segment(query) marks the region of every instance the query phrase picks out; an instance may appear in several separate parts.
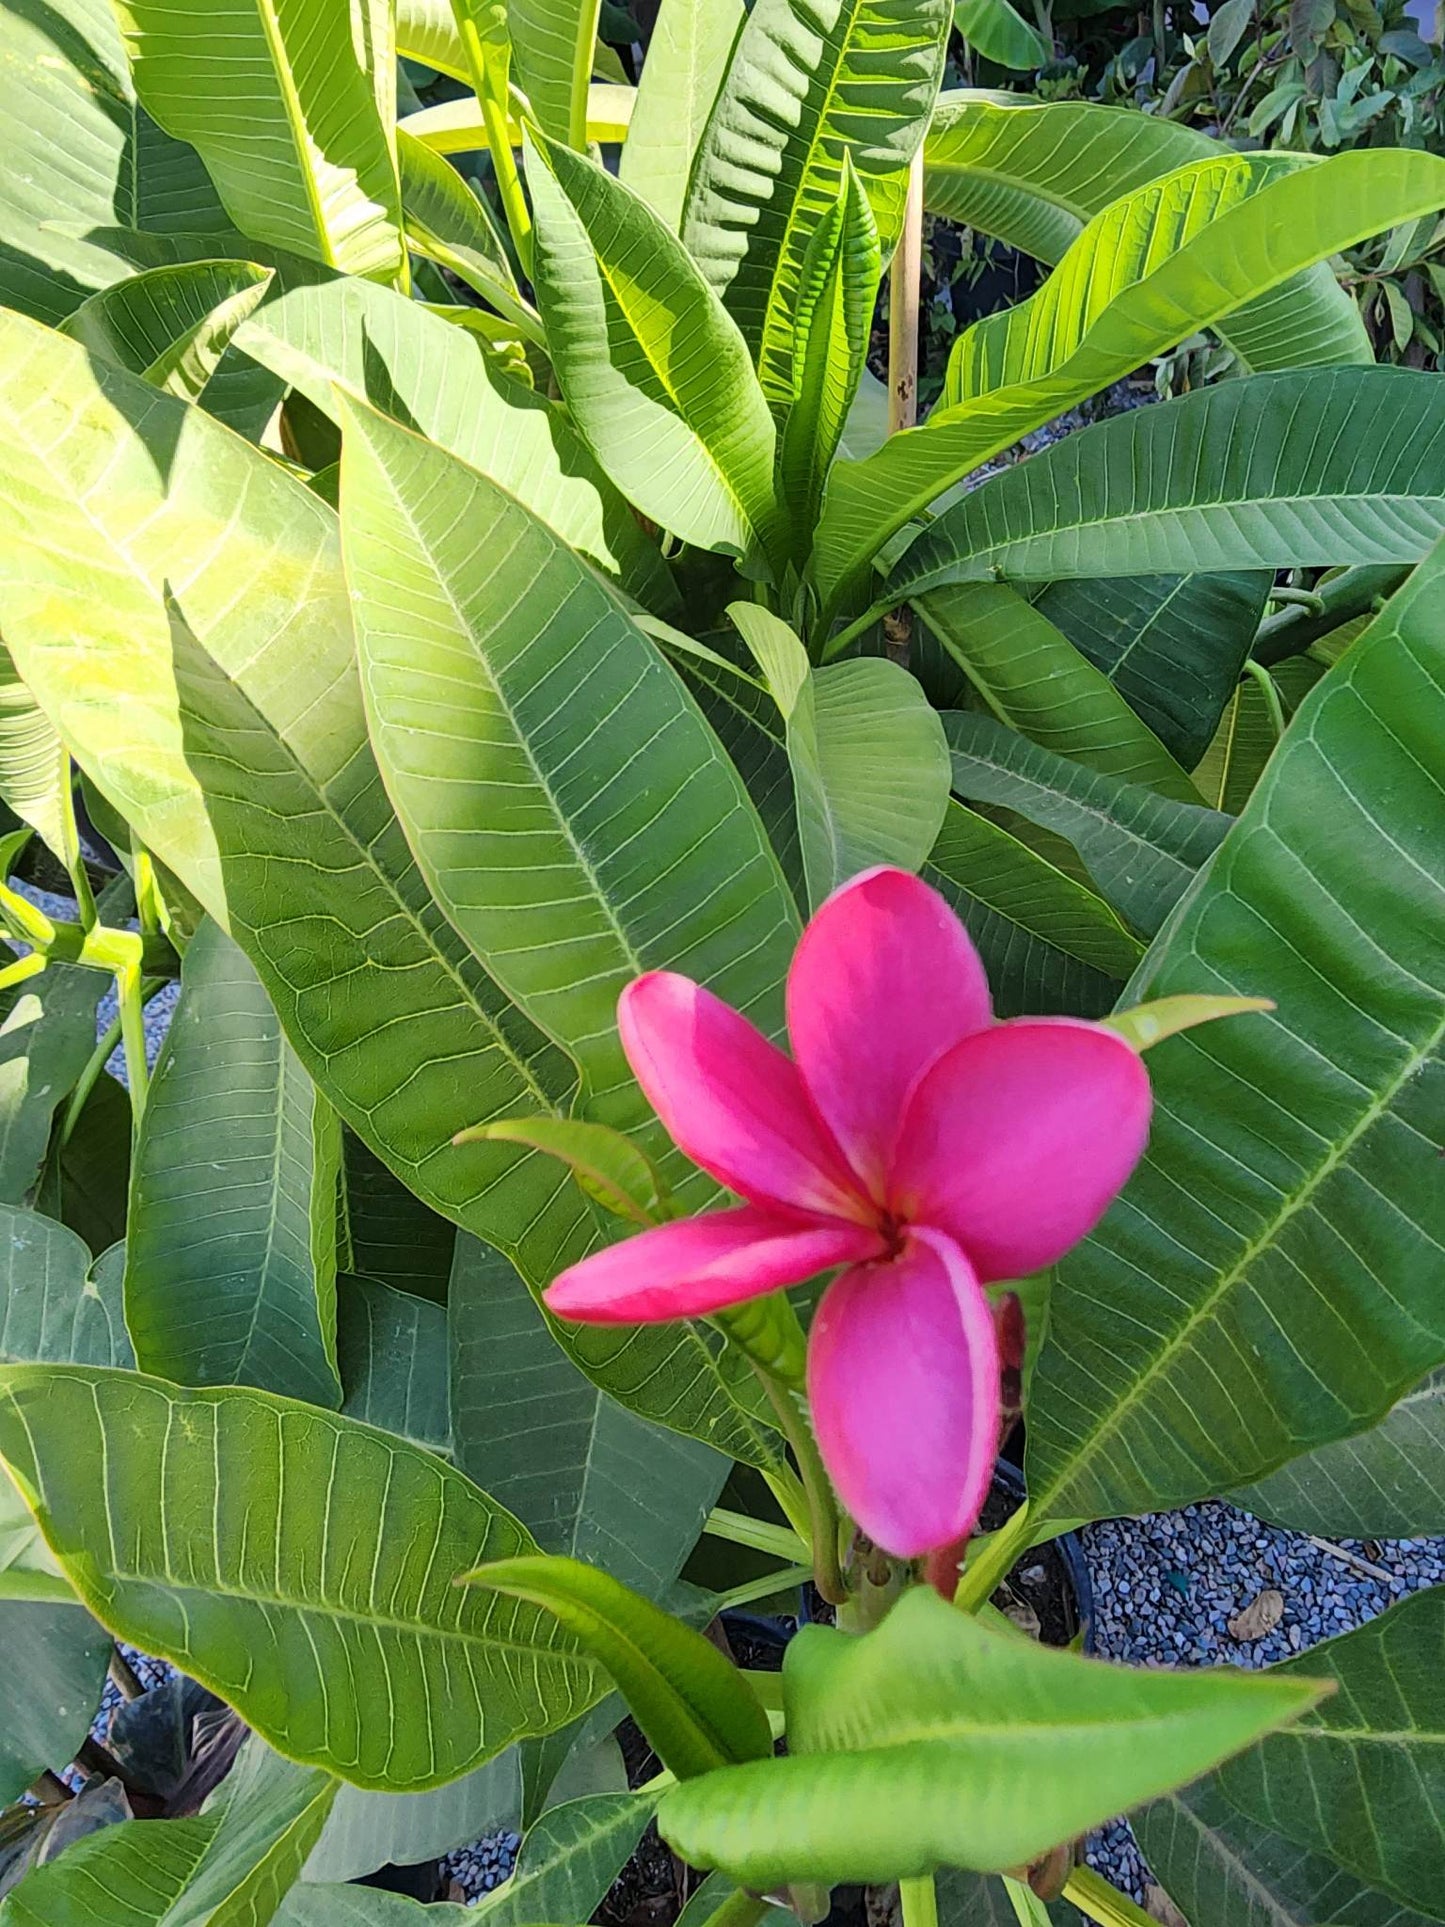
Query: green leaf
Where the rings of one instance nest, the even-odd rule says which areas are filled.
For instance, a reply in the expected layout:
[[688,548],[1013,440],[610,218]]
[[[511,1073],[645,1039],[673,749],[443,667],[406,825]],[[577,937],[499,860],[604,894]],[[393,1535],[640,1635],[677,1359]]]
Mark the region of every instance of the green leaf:
[[642,1732],[665,1766],[682,1780],[731,1763],[771,1756],[772,1738],[767,1715],[740,1671],[709,1640],[605,1573],[571,1558],[555,1557],[512,1558],[480,1565],[466,1576],[469,1584],[546,1608],[608,1669]]
[[1124,918],[1145,935],[1154,935],[1199,869],[1218,846],[1229,826],[1229,819],[1195,804],[1177,803],[1137,784],[1122,783],[1041,748],[983,713],[954,711],[943,714],[942,723],[952,755],[953,789],[966,799],[1011,809],[1028,821],[1065,837],[1074,845],[1101,893]]
[[5,1364],[33,1362],[109,1365],[123,1362],[130,1344],[116,1318],[114,1259],[97,1261],[96,1272],[105,1271],[105,1280],[93,1278],[90,1253],[76,1236],[62,1226],[25,1209],[0,1204],[0,1358]]
[[661,555],[591,457],[564,415],[525,385],[499,373],[476,338],[394,292],[353,278],[293,286],[269,302],[240,333],[239,346],[338,420],[337,386],[370,401],[490,476],[543,519],[563,539],[612,574],[649,606],[667,609],[676,598]]
[[337,1188],[341,1161],[341,1124],[284,1039],[271,1001],[246,956],[209,918],[191,941],[182,964],[182,989],[149,1092],[133,1170],[125,1284],[126,1318],[141,1369],[183,1385],[247,1384],[330,1408],[342,1402],[336,1359]]
[[135,1820],[105,1827],[70,1845],[59,1858],[36,1868],[9,1894],[0,1910],[0,1927],[84,1927],[103,1919],[108,1927],[264,1927],[294,1881],[335,1797],[338,1783],[331,1775],[281,1759],[253,1736],[200,1816],[159,1823]]
[[988,819],[950,800],[940,835],[921,875],[942,893],[966,923],[986,965],[999,1016],[1057,1012],[1100,1017],[1112,1006],[1143,951],[1106,902]]
[[201,396],[240,324],[255,310],[272,282],[272,271],[247,262],[217,260],[154,268],[88,297],[66,320],[63,331],[82,343],[88,352],[138,375],[166,392],[194,401]]
[[[4,1721],[0,1725],[0,1802],[13,1802],[46,1770],[64,1769],[84,1741],[101,1700],[112,1644],[110,1637],[84,1608],[64,1600],[0,1598],[0,1636],[9,1673]],[[6,1911],[0,1907],[0,1922],[9,1927]]]
[[458,1142],[503,1141],[529,1145],[565,1163],[583,1192],[610,1213],[641,1226],[653,1225],[668,1193],[651,1159],[628,1138],[609,1127],[574,1119],[536,1117],[495,1121],[458,1134]]
[[871,204],[884,259],[890,258],[902,227],[908,171],[939,87],[952,12],[947,0],[757,0],[746,21],[695,157],[684,213],[682,239],[742,331],[770,401],[787,403],[792,394],[797,297],[808,243],[821,216],[837,199],[848,153]]
[[[748,1366],[708,1328],[684,1323],[633,1328],[565,1325],[549,1320],[507,1261],[465,1236],[459,1242],[451,1292],[451,1397],[457,1461],[527,1525],[545,1551],[572,1555],[598,1565],[651,1599],[666,1595],[691,1551],[727,1472],[722,1453],[772,1469],[781,1450],[776,1432],[740,1399],[757,1384]],[[669,1430],[637,1415],[648,1408]]]
[[1037,580],[1166,571],[1419,560],[1445,525],[1445,463],[1435,445],[1445,418],[1445,400],[1423,372],[1384,367],[1307,370],[1230,383],[1099,423],[994,478],[941,515],[905,553],[889,580],[888,599],[925,592],[937,585],[1004,576]]
[[[601,1694],[598,1671],[544,1613],[452,1585],[482,1550],[505,1558],[531,1551],[530,1537],[510,1515],[437,1457],[345,1418],[244,1388],[190,1391],[132,1373],[21,1365],[0,1369],[0,1448],[68,1578],[110,1631],[171,1662],[228,1700],[255,1729],[287,1756],[384,1791],[415,1791],[459,1777],[521,1735],[565,1724]],[[275,1522],[263,1545],[247,1524],[262,1517]]]
[[514,322],[528,338],[540,338],[540,321],[518,288],[506,248],[482,197],[443,156],[400,128],[397,135],[400,188],[406,236],[413,249],[457,274],[501,315]]
[[1212,1669],[1195,1673],[1119,1667],[1044,1647],[960,1613],[924,1586],[906,1593],[877,1630],[861,1637],[815,1626],[804,1627],[788,1648],[783,1675],[789,1755],[709,1774],[667,1792],[658,1811],[662,1836],[694,1867],[720,1865],[737,1880],[762,1891],[807,1878],[873,1882],[921,1874],[943,1864],[991,1872],[1017,1866],[1104,1819],[1197,1773],[1316,1703],[1321,1689],[1301,1680]]
[[1026,72],[1046,64],[1053,58],[1053,47],[1037,29],[1024,20],[1007,0],[954,0],[954,25],[967,44],[985,59],[1014,72]]
[[917,597],[915,608],[996,719],[1051,753],[1071,759],[1105,775],[1150,788],[1179,801],[1194,801],[1198,795],[1185,773],[1110,681],[1014,588],[1003,582],[953,583]]
[[783,718],[796,798],[803,859],[810,903],[815,908],[845,880],[880,862],[919,871],[936,842],[948,806],[949,760],[941,725],[918,683],[901,666],[882,658],[858,658],[815,672],[796,633],[760,605],[737,601],[728,611],[764,672]]
[[1102,1020],[1104,1026],[1118,1033],[1140,1054],[1173,1036],[1200,1025],[1236,1016],[1266,1012],[1275,1008],[1272,999],[1180,994],[1118,1009]]
[[1184,767],[1193,770],[1207,750],[1249,652],[1264,609],[1270,578],[1265,570],[1172,576],[1133,576],[1052,583],[1034,604],[1114,685]]
[[1151,1867],[1195,1927],[1309,1927],[1328,1921],[1334,1927],[1430,1927],[1425,1916],[1402,1908],[1377,1889],[1366,1887],[1332,1860],[1305,1850],[1245,1818],[1228,1802],[1212,1778],[1152,1804],[1133,1817],[1132,1825]]
[[519,1781],[517,1751],[515,1746],[451,1783],[422,1793],[388,1794],[342,1785],[325,1826],[302,1871],[305,1882],[343,1881],[365,1876],[384,1866],[413,1866],[436,1858],[492,1832],[516,1826],[519,1815]]
[[355,409],[347,423],[343,461],[343,540],[374,745],[390,791],[437,901],[504,988],[581,1066],[589,1115],[622,1130],[647,1123],[651,1114],[632,1077],[615,1030],[615,1000],[627,981],[654,965],[682,970],[771,1026],[797,929],[787,890],[741,782],[661,656],[605,584],[516,501],[478,473],[376,414]]
[[93,290],[123,278],[133,267],[173,258],[180,243],[198,243],[200,253],[228,252],[237,237],[194,150],[168,138],[138,105],[114,12],[108,0],[17,0],[0,14],[0,116],[6,131],[6,166],[0,186],[0,302],[48,321],[59,322]]
[[0,641],[0,798],[21,821],[31,825],[63,864],[77,855],[71,810],[66,807],[66,789],[73,779],[69,758],[54,729],[20,677],[4,644]]
[[601,0],[507,0],[507,21],[515,77],[543,134],[578,151],[587,144],[587,100]]
[[[1049,264],[1058,261],[1088,221],[1113,202],[1181,166],[1230,151],[1201,132],[1159,115],[1077,101],[1039,102],[1018,94],[962,90],[941,95],[926,137],[925,204],[928,210],[995,236]],[[1374,360],[1356,305],[1322,260],[1214,325],[1249,368],[1272,368]]]
[[337,1363],[345,1395],[341,1408],[345,1415],[393,1433],[417,1445],[448,1456],[451,1451],[446,1312],[442,1306],[365,1277],[345,1276],[337,1281]]
[[1260,1517],[1290,1529],[1332,1538],[1402,1538],[1445,1532],[1445,1372],[1433,1372],[1398,1402],[1379,1424],[1364,1432],[1331,1442],[1286,1463],[1263,1480],[1231,1494],[1231,1501]]
[[65,1106],[96,1046],[96,1011],[110,984],[105,974],[84,966],[50,963],[40,975],[25,982],[0,1025],[0,1198],[18,1205],[31,1194],[41,1173],[56,1111]]
[[469,1910],[468,1919],[478,1927],[523,1927],[529,1922],[589,1920],[633,1852],[654,1811],[657,1796],[642,1792],[597,1795],[565,1802],[548,1810],[524,1836],[512,1876]]
[[694,157],[728,69],[747,14],[744,0],[710,0],[703,6],[692,0],[662,0],[644,61],[631,123],[619,162],[619,178],[651,207],[668,229],[678,232]]
[[1280,739],[1279,717],[1287,724],[1303,698],[1325,672],[1325,664],[1306,654],[1278,664],[1263,674],[1246,675],[1230,699],[1210,747],[1192,775],[1196,786],[1207,801],[1234,815],[1242,812]]
[[1179,992],[1271,995],[1279,1009],[1255,1022],[1208,1025],[1161,1046],[1149,1059],[1156,1104],[1149,1151],[1117,1206],[1056,1271],[1050,1338],[1034,1381],[1027,1475],[1037,1525],[1163,1508],[1241,1486],[1310,1448],[1368,1427],[1445,1357],[1437,1243],[1442,1039],[1445,1035],[1445,895],[1434,880],[1445,797],[1438,745],[1445,726],[1445,647],[1431,613],[1445,566],[1439,546],[1308,699],[1204,881],[1154,947],[1131,988],[1138,998]]
[[679,241],[645,203],[589,159],[549,143],[527,146],[527,174],[534,204],[536,294],[559,382],[581,434],[608,475],[645,515],[690,543],[740,554],[772,538],[776,512],[773,491],[774,424],[738,329]]
[[338,1260],[349,1271],[396,1290],[445,1305],[456,1237],[456,1225],[428,1208],[375,1155],[358,1136],[348,1130],[343,1133],[343,1189]]
[[358,62],[351,10],[342,0],[204,0],[180,14],[159,0],[125,0],[119,11],[137,93],[145,107],[174,138],[195,144],[235,225],[253,239],[356,274],[394,278],[404,268],[396,164],[367,73]]
[[[128,1094],[113,1076],[101,1072],[67,1137],[55,1131],[35,1199],[37,1209],[75,1232],[91,1250],[106,1253],[125,1236],[134,1121]],[[109,1361],[133,1365],[132,1357]],[[120,1317],[118,1273],[116,1315]]]
[[791,525],[798,561],[805,561],[830,468],[839,447],[866,363],[882,265],[877,226],[850,156],[847,152],[837,201],[819,219],[802,262],[794,318],[793,400],[787,414],[780,452],[779,487]]
[[[1288,158],[1234,155],[1191,164],[1115,203],[1092,220],[1041,290],[1020,306],[974,325],[956,346],[950,364],[951,405],[934,412],[924,427],[894,437],[868,462],[838,468],[819,527],[814,569],[829,606],[885,542],[946,488],[1034,428],[1306,266],[1402,219],[1445,203],[1445,159],[1407,156],[1401,150],[1358,150],[1309,167]],[[1152,557],[1149,566],[1092,567],[1091,574],[1174,573],[1167,559]],[[1177,569],[1241,566],[1193,555]],[[1035,569],[1035,580],[1078,571]],[[923,582],[905,560],[904,579]]]
[[1333,1860],[1408,1906],[1435,1913],[1439,1900],[1439,1839],[1445,1815],[1445,1686],[1438,1660],[1445,1633],[1445,1590],[1433,1589],[1415,1594],[1360,1628],[1272,1669],[1271,1677],[1285,1684],[1305,1669],[1338,1689],[1306,1716],[1295,1735],[1274,1735],[1222,1771],[1217,1782],[1226,1799],[1248,1819]]
[[[548,1108],[568,1090],[568,1068],[482,971],[432,902],[387,803],[368,745],[334,513],[302,484],[203,414],[119,371],[93,366],[77,345],[15,315],[0,315],[0,624],[18,664],[75,753],[146,842],[248,951],[297,1054],[337,1108],[434,1207],[520,1250],[548,1278],[582,1231],[581,1206],[555,1171],[503,1147],[450,1148],[452,1134],[481,1117]],[[139,523],[148,529],[143,556],[130,545]]]
[[275,1927],[468,1927],[474,1917],[472,1908],[446,1903],[426,1905],[397,1894],[350,1885],[299,1885],[293,1888],[275,1919]]

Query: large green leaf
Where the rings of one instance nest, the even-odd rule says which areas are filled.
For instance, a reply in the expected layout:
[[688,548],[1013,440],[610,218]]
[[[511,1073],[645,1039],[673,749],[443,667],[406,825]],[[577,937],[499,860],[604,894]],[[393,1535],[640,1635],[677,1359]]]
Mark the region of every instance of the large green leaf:
[[1229,1495],[1233,1502],[1261,1517],[1294,1530],[1332,1537],[1373,1538],[1445,1533],[1445,1372],[1434,1372],[1396,1404],[1379,1424],[1354,1436],[1330,1442],[1283,1465],[1264,1479]]
[[782,717],[797,803],[802,854],[809,899],[814,908],[851,876],[882,862],[917,872],[933,849],[948,805],[949,757],[941,726],[918,683],[895,663],[882,658],[859,658],[815,672],[795,631],[759,605],[739,601],[728,611],[762,670]]
[[456,1236],[456,1225],[428,1208],[375,1155],[354,1132],[343,1133],[343,1167],[340,1235],[338,1261],[346,1270],[402,1292],[445,1304]]
[[272,279],[271,271],[246,261],[194,261],[147,270],[89,297],[66,320],[63,331],[80,341],[90,353],[127,369],[171,393],[194,401],[205,391],[237,329],[263,298]]
[[649,967],[679,968],[771,1027],[797,928],[790,898],[743,785],[667,664],[606,585],[513,498],[448,454],[369,410],[349,415],[343,458],[343,541],[374,746],[391,794],[437,901],[510,995],[578,1061],[590,1115],[621,1128],[643,1125],[651,1114],[631,1076],[615,1030],[615,998],[628,980]]
[[[11,314],[0,318],[0,503],[0,621],[18,664],[83,765],[154,850],[247,950],[303,1063],[344,1116],[432,1206],[514,1247],[526,1240],[547,1277],[582,1229],[582,1206],[555,1168],[506,1146],[450,1147],[452,1134],[482,1117],[546,1108],[569,1087],[567,1067],[488,979],[433,904],[388,805],[368,747],[334,514],[314,493],[201,413],[122,372],[92,365],[76,344]],[[148,529],[143,554],[130,545],[139,523]]]
[[[820,591],[830,607],[887,540],[946,488],[1020,437],[1295,271],[1391,224],[1445,204],[1445,160],[1390,150],[1360,150],[1305,167],[1284,156],[1229,156],[1194,162],[1114,203],[1091,221],[1039,292],[1017,308],[975,324],[956,346],[949,370],[953,404],[935,411],[923,427],[892,438],[867,462],[838,466],[819,527],[814,564]],[[1107,576],[1143,571],[1134,563],[1092,570]],[[1221,566],[1198,556],[1181,567]],[[1169,562],[1157,561],[1146,572],[1171,573]],[[1070,572],[1042,567],[1035,580]]]
[[[1229,151],[1204,133],[1163,116],[1078,101],[1041,102],[1023,95],[963,90],[941,95],[925,143],[925,204],[929,210],[996,237],[1050,264],[1058,261],[1085,224],[1109,204],[1181,166]],[[1322,261],[1215,325],[1248,366],[1257,369],[1373,360],[1373,353],[1354,301],[1339,285],[1329,264]]]
[[[563,1325],[550,1321],[506,1260],[465,1235],[459,1241],[450,1295],[452,1409],[457,1461],[527,1525],[544,1550],[587,1559],[653,1599],[666,1594],[695,1543],[728,1469],[720,1452],[771,1468],[781,1449],[776,1433],[739,1399],[755,1381],[740,1374],[735,1350],[722,1353],[715,1332],[689,1324],[620,1328]],[[675,1430],[649,1424],[620,1402],[660,1404],[646,1393],[652,1383],[669,1388],[674,1404],[661,1415]],[[717,1451],[697,1442],[711,1436]]]
[[560,1803],[544,1814],[523,1839],[512,1876],[469,1911],[468,1920],[478,1927],[523,1927],[535,1921],[588,1921],[633,1851],[655,1808],[655,1795],[631,1792],[598,1795]]
[[619,161],[619,178],[647,203],[670,230],[679,231],[693,161],[748,13],[743,0],[662,0],[647,50],[628,135]]
[[35,828],[55,855],[64,863],[76,856],[72,814],[66,806],[66,787],[74,780],[69,758],[51,724],[18,674],[7,649],[0,640],[0,797],[17,818]]
[[103,1920],[107,1927],[266,1927],[296,1876],[335,1796],[338,1783],[330,1774],[284,1760],[252,1737],[204,1811],[196,1817],[158,1823],[135,1820],[103,1828],[72,1844],[59,1858],[34,1869],[0,1905],[0,1927],[84,1927]]
[[182,990],[150,1088],[132,1176],[125,1290],[126,1317],[140,1369],[185,1385],[248,1384],[327,1407],[342,1402],[336,1359],[337,1190],[341,1156],[341,1123],[286,1043],[270,999],[242,950],[209,918],[190,942],[182,966]]
[[924,592],[937,585],[1003,576],[1033,580],[1211,569],[1418,560],[1445,525],[1445,397],[1427,373],[1383,367],[1306,370],[1229,383],[1095,425],[996,477],[946,511],[907,549],[889,580],[889,599]]
[[275,1927],[471,1927],[475,1915],[470,1907],[446,1903],[426,1905],[398,1894],[351,1885],[298,1885],[291,1890],[275,1920]]
[[550,143],[527,147],[527,170],[536,220],[534,274],[551,355],[571,412],[599,464],[644,514],[690,543],[740,553],[773,540],[776,511],[773,490],[774,424],[738,328],[682,245],[648,205],[587,157]]
[[1437,876],[1445,826],[1445,644],[1435,613],[1445,554],[1439,546],[1307,700],[1235,828],[1130,987],[1138,999],[1180,992],[1271,995],[1278,1012],[1246,1023],[1211,1025],[1171,1039],[1149,1057],[1156,1104],[1149,1151],[1116,1207],[1057,1271],[1050,1338],[1034,1376],[1027,1472],[1037,1520],[1057,1522],[1163,1508],[1243,1485],[1309,1448],[1368,1427],[1445,1357],[1445,1315],[1438,1290],[1440,1048],[1445,1032],[1445,895]]
[[947,584],[917,597],[915,607],[979,697],[998,720],[1048,750],[1108,775],[1147,787],[1182,802],[1197,795],[1186,774],[1107,677],[1011,585],[1002,582],[972,581]]
[[1212,1778],[1154,1803],[1133,1817],[1132,1824],[1150,1866],[1194,1927],[1407,1927],[1429,1927],[1426,1917],[1403,1907],[1377,1889],[1365,1886],[1331,1859],[1306,1850],[1243,1817],[1222,1794]]
[[954,0],[954,23],[967,44],[989,61],[1017,72],[1025,72],[1049,63],[1053,56],[1052,44],[1005,0]]
[[1195,1774],[1314,1704],[1320,1689],[1276,1675],[1126,1669],[1043,1647],[956,1611],[927,1587],[915,1587],[901,1599],[878,1630],[862,1637],[809,1625],[789,1645],[783,1675],[789,1756],[710,1773],[667,1792],[658,1813],[662,1835],[691,1865],[722,1867],[749,1886],[767,1891],[790,1879],[882,1881],[949,1865],[990,1871],[1016,1867],[1105,1818]]
[[25,982],[0,1025],[0,1199],[19,1205],[30,1195],[41,1173],[56,1111],[65,1105],[95,1049],[96,1011],[111,982],[104,973],[83,966],[52,963],[37,977]]
[[514,1518],[436,1456],[340,1416],[240,1387],[190,1392],[138,1374],[41,1365],[0,1369],[0,1448],[75,1590],[113,1632],[170,1661],[227,1699],[255,1729],[286,1755],[380,1790],[413,1791],[455,1779],[525,1733],[550,1730],[576,1716],[603,1691],[597,1669],[545,1613],[452,1583],[478,1557],[527,1554],[533,1542]]
[[770,399],[786,403],[794,390],[793,326],[803,262],[815,225],[838,196],[846,153],[850,154],[873,210],[885,260],[891,255],[902,226],[908,171],[939,86],[951,13],[948,0],[757,0],[748,17],[696,154],[684,212],[683,240],[743,331]]
[[337,1363],[345,1395],[341,1409],[345,1414],[439,1453],[451,1454],[446,1311],[442,1306],[366,1277],[344,1276],[337,1283]]
[[1434,1588],[1402,1601],[1376,1620],[1271,1670],[1280,1682],[1306,1671],[1338,1689],[1303,1720],[1296,1735],[1272,1737],[1226,1767],[1217,1778],[1222,1793],[1245,1817],[1333,1860],[1408,1906],[1439,1913],[1440,1840],[1445,1821],[1445,1677],[1439,1663],[1445,1632],[1445,1589]]
[[514,74],[543,133],[580,151],[586,146],[587,96],[597,32],[600,0],[508,0],[506,11]]
[[124,1332],[113,1327],[114,1305],[99,1285],[91,1280],[91,1255],[74,1233],[32,1211],[0,1204],[0,1359],[6,1364],[34,1361],[104,1365],[126,1362],[116,1351]]
[[540,331],[537,316],[518,288],[506,248],[484,200],[451,163],[403,129],[396,134],[403,214],[408,242],[420,253],[456,273],[502,315],[531,336]]
[[572,546],[621,579],[628,589],[649,605],[665,609],[674,596],[661,555],[591,457],[564,415],[523,383],[500,374],[475,337],[390,290],[349,277],[313,283],[295,282],[240,331],[239,346],[335,418],[337,384],[420,431],[507,488]]
[[368,73],[358,59],[352,9],[345,0],[204,0],[180,14],[158,0],[125,0],[119,9],[138,97],[172,137],[192,143],[201,155],[235,224],[251,238],[354,273],[394,277],[404,268],[396,164]]
[[1028,821],[1061,835],[1073,844],[1104,897],[1138,930],[1151,936],[1229,828],[1229,819],[1198,805],[1175,802],[1138,785],[1121,783],[1040,748],[985,714],[954,711],[941,718],[952,754],[954,790],[964,798],[1013,810]]
[[[100,1073],[69,1133],[55,1130],[35,1198],[36,1209],[72,1229],[91,1250],[105,1254],[125,1236],[134,1121],[128,1093],[109,1072]],[[116,1316],[120,1319],[120,1297],[117,1285]],[[110,1360],[130,1365],[132,1358]]]
[[1117,579],[1065,580],[1050,584],[1034,606],[1103,672],[1185,768],[1194,769],[1206,751],[1237,680],[1263,614],[1270,577],[1266,570],[1171,576],[1128,576]]
[[46,1770],[58,1771],[67,1766],[85,1739],[100,1702],[113,1645],[108,1634],[84,1608],[65,1600],[0,1598],[0,1641],[9,1671],[4,1722],[0,1726],[0,1801],[13,1802]]
[[458,1779],[421,1793],[388,1794],[342,1785],[321,1833],[302,1870],[306,1882],[343,1881],[363,1877],[386,1865],[415,1866],[519,1822],[520,1780],[515,1746]]

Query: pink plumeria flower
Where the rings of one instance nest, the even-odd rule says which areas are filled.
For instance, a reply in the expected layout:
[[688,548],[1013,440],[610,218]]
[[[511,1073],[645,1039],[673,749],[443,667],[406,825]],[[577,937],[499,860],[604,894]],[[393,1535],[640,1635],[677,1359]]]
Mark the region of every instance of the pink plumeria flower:
[[787,1013],[792,1059],[708,990],[673,972],[650,971],[625,988],[618,1007],[622,1042],[637,1079],[678,1146],[745,1203],[646,1231],[563,1272],[545,1294],[553,1312],[575,1321],[636,1323],[705,1315],[843,1266],[821,1301],[809,1338],[807,1389],[819,1445],[843,1503],[865,1533],[891,1554],[911,1558],[962,1539],[975,1524],[990,1483],[999,1434],[999,1353],[986,1284],[1043,1269],[1095,1226],[1143,1151],[1151,1107],[1148,1079],[1136,1052],[1111,1030],[1065,1017],[993,1021],[985,970],[962,924],[940,895],[911,874],[883,867],[860,875],[829,897],[805,929],[788,975]]

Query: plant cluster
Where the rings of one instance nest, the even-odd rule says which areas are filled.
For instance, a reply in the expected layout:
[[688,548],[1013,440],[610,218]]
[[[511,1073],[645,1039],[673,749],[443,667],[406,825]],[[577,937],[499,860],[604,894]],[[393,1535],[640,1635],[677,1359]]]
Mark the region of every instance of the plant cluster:
[[[0,1927],[424,1927],[429,1905],[351,1882],[511,1822],[524,1832],[518,1872],[480,1908],[508,1924],[585,1922],[650,1823],[699,1880],[687,1927],[823,1920],[839,1883],[900,1884],[903,1923],[1143,1918],[1077,1856],[1080,1837],[1124,1810],[1192,1927],[1442,1919],[1445,1595],[1424,1591],[1357,1631],[1262,1673],[1125,1668],[1036,1640],[1000,1607],[1018,1561],[1084,1522],[1231,1495],[1280,1523],[1342,1536],[1444,1531],[1440,1165],[1445,1021],[1445,387],[1429,371],[1382,366],[1331,258],[1445,208],[1445,159],[1398,146],[1249,155],[1137,110],[940,88],[953,9],[931,0],[664,0],[637,85],[598,46],[597,0],[9,1],[0,16],[0,620],[4,1085],[0,1085],[0,1612],[8,1662],[0,1734]],[[911,343],[925,208],[1049,263],[1036,294],[964,332],[921,427]],[[1019,440],[1204,330],[1233,354],[1240,378],[1105,421],[1000,469]],[[806,1584],[812,1615],[772,1674],[703,1629]],[[184,1676],[87,1737],[118,1639]],[[985,1519],[997,1445],[1023,1405],[1026,1491]],[[76,906],[58,918],[19,885],[43,846]],[[400,56],[460,84],[422,107],[397,86]],[[624,1786],[609,1737],[627,1710],[650,1753]],[[152,1073],[146,1007],[177,976],[180,1000]],[[889,263],[889,382],[864,367]],[[495,209],[450,161],[485,151]]]

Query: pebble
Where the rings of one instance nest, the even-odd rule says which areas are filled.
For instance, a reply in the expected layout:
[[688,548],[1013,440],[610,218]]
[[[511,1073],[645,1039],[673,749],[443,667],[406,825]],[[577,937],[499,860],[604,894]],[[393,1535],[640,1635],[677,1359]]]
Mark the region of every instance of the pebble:
[[443,1891],[452,1882],[467,1903],[474,1902],[503,1883],[512,1872],[521,1839],[516,1832],[503,1831],[486,1836],[471,1845],[458,1848],[444,1858],[442,1865]]

